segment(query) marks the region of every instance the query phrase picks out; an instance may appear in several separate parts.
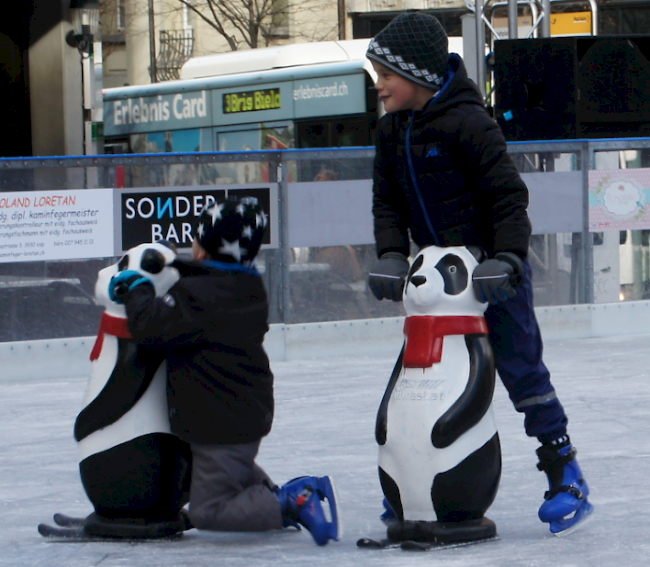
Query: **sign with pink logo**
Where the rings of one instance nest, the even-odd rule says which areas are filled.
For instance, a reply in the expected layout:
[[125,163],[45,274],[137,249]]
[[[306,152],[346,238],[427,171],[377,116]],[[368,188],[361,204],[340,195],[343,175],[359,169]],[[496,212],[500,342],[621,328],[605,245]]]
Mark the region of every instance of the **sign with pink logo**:
[[636,169],[606,170],[589,170],[589,227],[590,231],[650,229],[650,169],[646,168]]

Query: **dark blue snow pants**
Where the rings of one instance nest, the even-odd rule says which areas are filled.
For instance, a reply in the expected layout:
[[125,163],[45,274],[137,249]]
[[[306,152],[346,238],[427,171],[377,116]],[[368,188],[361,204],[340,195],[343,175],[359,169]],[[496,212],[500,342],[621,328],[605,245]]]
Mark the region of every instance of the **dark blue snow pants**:
[[526,260],[523,281],[516,289],[517,293],[515,297],[497,305],[488,306],[485,316],[490,332],[490,337],[495,358],[496,368],[516,410],[524,414],[524,424],[527,436],[536,437],[543,443],[552,441],[566,434],[568,419],[551,383],[550,374],[542,359],[543,345],[540,331],[533,307],[533,297],[530,266]]

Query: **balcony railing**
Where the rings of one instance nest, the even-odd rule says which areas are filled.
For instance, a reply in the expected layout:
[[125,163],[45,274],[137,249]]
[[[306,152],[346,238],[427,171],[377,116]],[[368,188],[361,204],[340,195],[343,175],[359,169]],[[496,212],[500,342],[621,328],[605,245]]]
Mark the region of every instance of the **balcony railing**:
[[159,38],[160,40],[160,51],[156,59],[157,75],[157,80],[162,81],[179,79],[180,68],[192,55],[194,43],[193,29],[183,29],[181,30],[161,30]]

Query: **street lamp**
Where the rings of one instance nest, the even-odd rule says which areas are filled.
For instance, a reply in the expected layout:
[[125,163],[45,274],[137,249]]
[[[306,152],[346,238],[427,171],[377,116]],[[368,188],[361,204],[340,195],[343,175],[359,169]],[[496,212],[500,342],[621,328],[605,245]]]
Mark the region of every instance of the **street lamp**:
[[66,37],[66,41],[70,46],[75,47],[81,52],[89,52],[93,37],[99,31],[99,20],[100,8],[98,0],[72,0],[70,6],[73,18],[73,23],[74,29],[69,31]]
[[[97,149],[93,141],[93,125],[98,117],[93,117],[93,101],[96,90],[95,83],[93,48],[93,40],[99,29],[99,21],[100,9],[99,0],[72,0],[70,6],[74,28],[67,33],[65,38],[68,45],[77,49],[81,57],[82,75],[82,88],[84,135],[84,154],[88,155],[97,154]],[[101,52],[97,55],[101,58]]]

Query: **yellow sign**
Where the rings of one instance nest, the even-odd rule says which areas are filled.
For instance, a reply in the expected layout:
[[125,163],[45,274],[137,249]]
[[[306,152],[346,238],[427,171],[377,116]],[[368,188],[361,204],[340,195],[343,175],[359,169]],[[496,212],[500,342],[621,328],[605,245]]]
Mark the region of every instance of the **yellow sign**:
[[591,35],[592,29],[592,16],[591,12],[585,11],[586,12],[563,13],[557,13],[551,14],[551,37],[566,36],[572,36]]
[[[551,16],[551,37],[566,36],[586,36],[591,35],[592,27],[592,13],[588,12],[562,13],[553,13]],[[526,39],[531,32],[533,23],[532,15],[518,16],[518,39]],[[493,27],[497,34],[499,39],[508,39],[508,17],[494,17],[492,21]]]
[[223,113],[226,114],[267,110],[277,109],[281,108],[281,97],[279,88],[223,94]]

